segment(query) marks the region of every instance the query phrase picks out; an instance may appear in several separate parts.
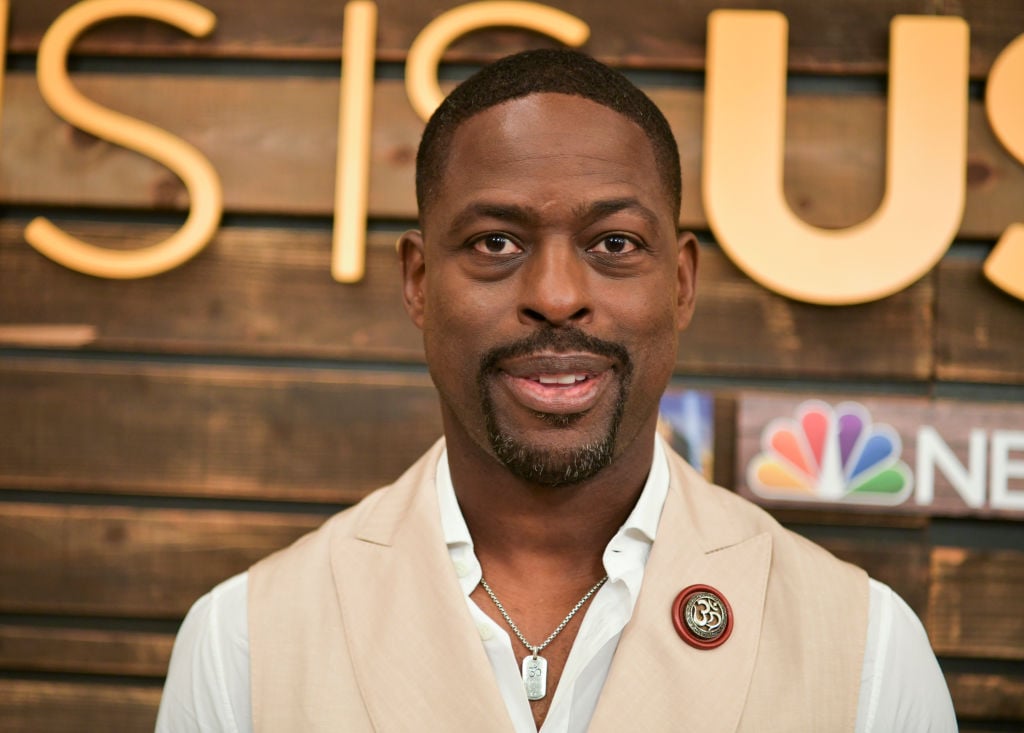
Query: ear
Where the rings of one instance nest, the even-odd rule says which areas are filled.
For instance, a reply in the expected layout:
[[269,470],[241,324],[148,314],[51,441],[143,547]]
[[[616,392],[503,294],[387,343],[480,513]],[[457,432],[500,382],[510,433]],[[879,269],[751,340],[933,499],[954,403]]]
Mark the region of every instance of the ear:
[[696,279],[699,254],[699,246],[695,236],[690,232],[681,232],[677,238],[678,250],[677,274],[678,282],[678,294],[677,309],[678,327],[680,331],[688,326],[692,317],[695,305],[696,295]]
[[411,320],[417,327],[422,329],[425,310],[425,266],[424,245],[422,233],[418,230],[409,230],[402,234],[396,243],[400,260],[403,284],[403,299],[406,310]]

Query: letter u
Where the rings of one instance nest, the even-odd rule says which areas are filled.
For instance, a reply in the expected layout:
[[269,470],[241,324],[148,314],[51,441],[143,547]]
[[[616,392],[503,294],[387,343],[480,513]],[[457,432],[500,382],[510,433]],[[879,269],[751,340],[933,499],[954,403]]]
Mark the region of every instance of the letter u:
[[726,254],[749,276],[769,289],[798,300],[826,305],[846,305],[876,300],[902,290],[928,272],[944,254],[959,228],[964,209],[967,130],[969,29],[963,18],[898,16],[891,21],[886,187],[881,205],[867,220],[842,230],[825,230],[807,224],[793,213],[784,197],[783,178],[788,22],[778,12],[719,10],[709,15],[703,183],[704,205],[711,228]]

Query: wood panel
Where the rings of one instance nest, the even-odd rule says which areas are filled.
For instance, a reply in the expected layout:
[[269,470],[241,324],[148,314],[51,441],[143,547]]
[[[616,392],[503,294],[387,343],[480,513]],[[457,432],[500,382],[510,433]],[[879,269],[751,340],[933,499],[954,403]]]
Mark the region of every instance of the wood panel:
[[[22,671],[63,672],[163,677],[167,670],[173,638],[171,634],[143,634],[128,632],[102,632],[47,628],[0,626],[0,669]],[[1017,677],[995,674],[963,673],[946,673],[946,679],[959,718],[975,719],[1024,720],[1024,681]]]
[[[0,613],[26,613],[179,618],[195,598],[217,582],[318,524],[320,516],[82,506],[52,506],[0,503]],[[1019,656],[1023,642],[1020,603],[1006,600],[1019,586],[1020,552],[983,553],[951,548],[933,549],[930,567],[934,583],[942,588],[923,597],[929,582],[927,552],[922,544],[822,537],[815,537],[841,557],[860,563],[874,576],[888,583],[921,613],[939,653],[977,655],[978,643],[941,644],[948,627],[958,624],[966,601],[981,606],[968,632],[985,634]],[[171,647],[171,634],[125,630],[102,630],[0,623],[0,668],[11,673],[36,672],[161,677],[166,667]],[[978,672],[947,675],[959,715],[975,719],[1024,720],[1019,701],[1021,680],[1009,674]],[[41,722],[43,700],[70,693],[59,683],[23,682],[0,679],[0,707]],[[156,704],[158,693],[137,694],[133,686],[122,702],[103,685],[88,686],[95,708],[80,715],[126,715],[122,703],[139,716],[140,699]],[[996,582],[984,569],[998,566],[1012,573]],[[68,706],[79,706],[77,692],[68,698]],[[956,563],[963,572],[951,573],[945,569]]]
[[931,559],[931,583],[926,624],[935,651],[938,655],[1024,660],[1024,565],[1024,553],[1005,550],[982,551],[951,547],[933,548]]
[[[49,628],[13,627],[0,625],[0,669],[22,671],[65,672],[163,677],[168,666],[173,636],[169,634],[144,634],[128,632],[103,632]],[[945,675],[959,719],[1024,720],[1024,679],[1009,675],[953,672]]]
[[835,308],[796,302],[771,292],[750,280],[718,249],[703,246],[698,271],[698,294],[694,320],[681,339],[679,365],[683,373],[824,377],[871,377],[905,380],[924,380],[932,373],[931,346],[933,335],[932,304],[933,293],[932,278],[929,274],[909,288],[883,300],[857,306]]
[[[423,362],[422,338],[403,309],[394,234],[370,234],[366,277],[357,285],[340,285],[330,277],[330,230],[224,227],[204,253],[184,266],[159,277],[119,282],[81,275],[45,259],[21,239],[25,221],[0,221],[0,344],[113,351],[276,356]],[[139,242],[156,241],[172,231],[160,226],[75,224],[78,234],[99,245],[116,248],[121,241]]]
[[22,672],[69,673],[163,678],[167,670],[174,638],[173,634],[124,630],[107,630],[6,624],[0,621],[0,670]]
[[975,258],[957,257],[944,260],[936,273],[935,326],[935,362],[936,378],[944,380],[979,382],[1024,383],[1024,304],[992,286],[981,272],[982,263]]
[[11,679],[0,679],[0,733],[81,733],[85,731],[116,731],[120,733],[133,733],[154,730],[161,689],[156,686],[78,682],[57,682]]
[[[255,561],[286,545],[323,522],[324,516],[193,510],[144,509],[11,503],[0,506],[0,613],[180,619],[195,600],[221,581],[248,568]],[[86,635],[77,642],[78,650],[96,644],[96,635]],[[151,667],[160,648],[151,648],[142,664]],[[124,666],[123,654],[111,649],[112,664]]]
[[[62,683],[0,679],[0,707],[6,713],[0,721],[0,731],[81,731],[85,730],[150,731],[155,721],[160,692],[156,687],[116,684]],[[945,676],[960,720],[1024,721],[1024,687],[1018,678],[998,675],[953,673]],[[97,728],[80,727],[83,722],[92,722]]]
[[[0,708],[5,712],[0,718],[0,733],[35,733],[44,729],[49,733],[79,733],[83,731],[117,731],[121,733],[152,731],[155,722],[160,695],[159,688],[139,685],[50,682],[10,679],[0,679]],[[978,707],[993,703],[993,688],[1019,694],[1019,687],[998,677],[991,678],[992,682],[979,681],[958,676],[947,676],[957,707],[958,717],[1009,720],[1021,720],[1019,700],[1000,693],[995,702],[1001,706],[995,709]],[[978,694],[976,698],[964,697],[965,693]]]
[[[207,155],[221,176],[228,212],[332,216],[335,165],[338,87],[335,79],[309,78],[80,74],[75,80],[86,95],[100,103],[151,122],[195,144]],[[153,161],[74,130],[45,108],[29,73],[8,74],[0,156],[0,199],[12,205],[177,210],[188,206],[184,187],[174,174]],[[788,102],[785,185],[788,202],[809,223],[823,227],[845,227],[865,219],[878,207],[884,188],[885,102],[879,97],[798,94]],[[375,87],[369,206],[371,217],[416,219],[412,168],[422,126],[407,102],[401,81],[379,80]],[[980,102],[971,103],[967,203],[960,236],[995,240],[1010,223],[1024,218],[1024,166],[1009,156],[992,136]],[[708,228],[701,204],[702,92],[692,89],[659,87],[648,90],[667,116],[679,141],[684,175],[683,225],[695,229]]]
[[[214,511],[0,503],[0,613],[32,613],[180,619],[194,600],[220,582],[321,524],[324,516]],[[922,542],[879,542],[871,535],[862,540],[830,537],[826,534],[812,537],[842,558],[858,564],[898,592],[922,615],[928,603],[928,552]],[[0,641],[6,640],[0,658],[18,658],[27,643],[37,643],[44,648],[63,633],[76,649],[86,650],[107,632],[63,631],[56,635],[1,627]],[[144,660],[128,660],[123,649],[109,649],[110,660],[93,662],[111,669],[141,664],[140,669],[152,669],[153,660],[163,652],[156,635],[119,635],[108,638],[146,647]],[[990,613],[1004,624],[1013,622],[1002,615],[1013,611],[1013,606],[993,608]],[[946,581],[959,592],[964,581]]]
[[[893,15],[947,13],[966,17],[972,30],[971,74],[984,77],[996,54],[1024,28],[1024,12],[1016,4],[998,0],[852,0],[818,3],[795,0],[780,0],[771,6],[787,15],[790,23],[790,66],[794,71],[867,74],[884,73],[887,67],[889,20]],[[282,0],[262,0],[258,14],[243,0],[206,0],[202,3],[218,16],[218,30],[208,39],[195,40],[155,22],[121,20],[110,22],[83,37],[76,50],[89,54],[315,59],[339,58],[344,2],[295,4]],[[585,0],[548,0],[545,4],[568,11],[591,25],[591,37],[585,49],[612,64],[636,67],[699,69],[704,66],[707,14],[716,7],[761,8],[763,4],[747,0],[725,3],[713,0],[695,0],[680,5],[644,0],[629,5],[592,3]],[[433,17],[460,2],[377,0],[379,18],[377,57],[383,60],[402,61],[412,40]],[[490,59],[529,47],[552,45],[547,39],[523,32],[497,30],[477,33],[453,45],[445,58],[460,62]],[[71,0],[40,0],[12,3],[10,49],[17,53],[34,53],[44,30]]]
[[[187,265],[160,277],[133,281],[114,281],[83,276],[48,261],[21,240],[22,221],[0,221],[0,345],[146,352],[306,357],[423,362],[422,339],[404,312],[392,233],[370,233],[367,277],[357,286],[338,285],[329,276],[330,239],[328,230],[224,228],[207,250]],[[881,302],[838,309],[798,303],[772,293],[747,278],[715,247],[702,248],[697,315],[680,343],[678,367],[682,373],[830,376],[924,379],[931,373],[932,277]],[[92,242],[116,247],[119,241],[154,241],[170,231],[166,227],[78,224],[73,229]]]
[[[117,282],[81,276],[48,261],[22,242],[23,214],[0,217],[0,347],[65,350],[65,355],[0,356],[0,731],[151,731],[173,639],[170,630],[197,596],[322,522],[327,513],[394,479],[441,432],[435,393],[424,370],[421,340],[402,309],[392,240],[403,222],[414,222],[413,162],[422,124],[411,111],[394,64],[375,82],[368,275],[358,286],[339,286],[328,275],[343,3],[199,0],[219,16],[215,35],[198,41],[152,21],[118,20],[87,34],[75,50],[86,55],[203,60],[179,64],[85,63],[110,73],[75,73],[75,81],[90,98],[179,134],[208,154],[224,183],[227,213],[295,217],[269,226],[226,224],[206,252],[179,269],[145,281]],[[960,247],[911,289],[871,305],[834,309],[795,303],[756,286],[711,244],[703,246],[698,316],[679,347],[678,373],[708,375],[735,392],[753,379],[869,381],[901,392],[935,380],[1024,385],[1024,309],[983,280],[980,247],[967,257]],[[871,215],[883,194],[886,108],[883,92],[849,93],[863,85],[823,80],[822,75],[884,75],[891,17],[896,13],[961,14],[971,26],[971,75],[983,80],[995,56],[1024,29],[1024,4],[1002,0],[779,0],[790,21],[790,69],[816,78],[797,84],[788,101],[785,181],[787,201],[811,225],[847,227]],[[949,659],[947,678],[960,718],[982,729],[1024,724],[1024,555],[1019,551],[928,546],[928,518],[794,509],[776,512],[804,533],[892,586],[919,612],[938,653]],[[13,0],[9,43],[18,70],[6,74],[0,149],[0,199],[5,205],[46,211],[62,221],[86,209],[91,222],[64,221],[70,231],[111,248],[139,247],[166,237],[172,227],[141,223],[137,213],[164,212],[171,222],[189,205],[183,187],[170,170],[69,127],[44,107],[28,69],[43,31],[72,0]],[[701,198],[703,94],[693,83],[704,66],[707,13],[715,7],[763,7],[753,0],[623,4],[559,0],[552,2],[592,24],[589,52],[622,68],[693,71],[698,74],[637,75],[667,115],[680,141],[685,180],[683,225],[707,231]],[[1013,221],[1024,221],[1024,168],[995,141],[979,100],[969,109],[968,198],[959,238],[992,242]],[[378,61],[401,63],[415,35],[438,13],[461,2],[379,0]],[[446,60],[474,64],[550,40],[511,29],[494,29],[455,43]],[[735,401],[718,391],[716,476],[734,484]],[[193,497],[189,509],[156,508],[150,500],[113,496]],[[249,501],[318,502],[298,514]],[[285,63],[232,65],[229,59],[271,60]]]
[[398,477],[441,433],[435,393],[426,375],[254,367],[165,365],[99,361],[81,363],[56,360],[8,359],[0,368],[0,487],[9,488],[295,500],[347,503]]
[[1006,675],[971,673],[948,673],[945,678],[959,719],[978,719],[1024,721],[1024,677]]
[[[99,103],[150,122],[188,140],[208,156],[222,180],[226,211],[330,215],[333,203],[339,92],[337,80],[320,78],[243,78],[80,74],[74,80],[82,92]],[[169,170],[154,161],[76,130],[56,117],[43,103],[31,74],[10,73],[6,80],[0,176],[0,191],[6,203],[144,209],[181,210],[189,204],[182,182]],[[377,85],[377,120],[387,120],[388,131],[374,138],[373,171],[384,178],[372,186],[371,210],[384,216],[414,210],[410,159],[399,166],[406,184],[390,193],[387,156],[412,157],[421,126],[408,105],[399,82]],[[396,136],[400,139],[394,149],[385,142]]]

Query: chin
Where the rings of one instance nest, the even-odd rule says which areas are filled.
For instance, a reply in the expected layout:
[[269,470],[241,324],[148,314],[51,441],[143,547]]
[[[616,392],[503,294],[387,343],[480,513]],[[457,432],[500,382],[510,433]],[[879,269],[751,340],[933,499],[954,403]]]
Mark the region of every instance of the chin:
[[540,444],[532,443],[507,431],[491,430],[489,425],[488,435],[491,447],[497,460],[514,475],[530,483],[553,487],[579,484],[593,477],[610,464],[614,456],[615,429],[609,430],[602,436],[594,440],[578,440],[569,445],[559,446],[555,440]]

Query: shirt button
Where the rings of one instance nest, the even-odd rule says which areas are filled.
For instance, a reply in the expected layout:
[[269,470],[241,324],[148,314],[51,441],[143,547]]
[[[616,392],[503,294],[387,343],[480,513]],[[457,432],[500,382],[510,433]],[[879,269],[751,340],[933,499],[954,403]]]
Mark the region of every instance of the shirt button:
[[493,632],[490,626],[485,624],[478,624],[477,628],[480,636],[483,641],[487,641],[491,639],[493,635]]
[[469,575],[471,569],[469,565],[462,561],[455,561],[453,564],[456,573],[458,577],[463,578]]

